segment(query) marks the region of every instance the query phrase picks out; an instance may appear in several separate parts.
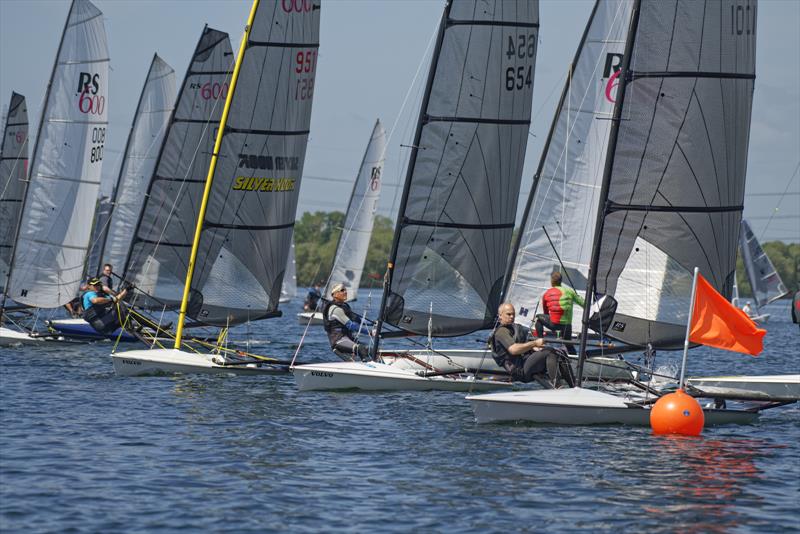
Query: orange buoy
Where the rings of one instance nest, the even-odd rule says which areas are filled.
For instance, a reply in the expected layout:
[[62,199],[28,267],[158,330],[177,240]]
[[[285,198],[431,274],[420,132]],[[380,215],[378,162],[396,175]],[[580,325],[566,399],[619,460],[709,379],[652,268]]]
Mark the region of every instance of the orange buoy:
[[651,427],[655,434],[677,434],[697,436],[701,433],[704,425],[704,414],[698,401],[693,397],[687,394],[680,389],[675,392],[662,396],[651,409],[650,418]]

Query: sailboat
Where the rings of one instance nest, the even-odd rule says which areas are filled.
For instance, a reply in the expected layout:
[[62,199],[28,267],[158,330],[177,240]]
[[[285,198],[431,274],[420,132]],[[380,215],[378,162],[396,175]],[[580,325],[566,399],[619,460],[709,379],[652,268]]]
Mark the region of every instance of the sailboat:
[[45,98],[44,109],[35,142],[29,176],[13,244],[6,288],[0,308],[4,308],[6,296],[27,307],[56,308],[71,300],[79,289],[90,238],[102,168],[108,109],[107,97],[109,64],[106,36],[101,12],[89,0],[73,0],[62,35]]
[[[612,318],[598,327],[601,333],[635,349],[677,349],[683,344],[691,299],[693,269],[698,268],[718,292],[730,294],[735,267],[736,244],[742,208],[755,69],[755,14],[732,3],[726,10],[717,2],[644,2],[633,0],[616,90],[614,109],[596,204],[586,294],[587,304],[596,300],[594,296],[611,296],[618,302]],[[582,316],[577,388],[469,395],[478,422],[523,420],[551,424],[649,424],[649,407],[655,399],[640,392],[605,391],[582,388],[590,312],[588,305]],[[706,425],[755,421],[762,406],[741,410],[716,408],[722,398],[708,394],[714,402],[704,408]],[[611,8],[610,3],[597,3],[589,24],[592,28],[599,10]]]
[[533,77],[539,25],[538,2],[452,0],[444,8],[414,137],[387,271],[372,352],[377,362],[341,362],[300,365],[292,368],[299,389],[436,389],[451,390],[484,389],[511,386],[508,381],[493,380],[491,375],[440,373],[426,361],[406,352],[379,352],[378,342],[389,324],[403,335],[422,335],[431,338],[461,336],[493,326],[512,237],[531,113]]
[[[386,134],[380,120],[376,120],[352,190],[342,230],[335,251],[333,265],[322,297],[330,297],[330,288],[341,281],[347,285],[349,300],[356,300],[360,284],[371,236],[381,188],[381,180],[386,144]],[[297,316],[300,324],[322,324],[323,320],[321,311],[300,312]]]
[[[789,294],[789,292],[766,253],[761,246],[747,221],[742,218],[739,240],[741,255],[753,295],[755,303],[755,313],[748,314],[754,322],[767,322],[771,314],[761,312],[762,307]],[[738,298],[738,285],[737,285],[734,298]]]
[[295,257],[295,247],[294,238],[292,238],[285,273],[281,290],[281,296],[279,300],[279,304],[288,303],[297,296],[296,262]]
[[[278,304],[293,228],[309,130],[319,35],[320,2],[303,3],[308,9],[289,9],[286,3],[254,1],[229,83],[209,93],[224,98],[202,195],[181,192],[176,214],[194,213],[197,221],[192,242],[171,241],[172,234],[167,235],[168,252],[185,266],[185,278],[173,348],[118,352],[111,355],[117,375],[133,375],[165,372],[246,373],[284,372],[285,368],[276,367],[277,360],[233,351],[221,352],[222,346],[207,352],[187,349],[183,336],[187,315],[196,321],[225,329],[245,322],[279,316]],[[163,232],[189,218],[164,215],[148,224]],[[199,211],[188,212],[199,201]]]
[[[86,274],[93,277],[104,262],[122,269],[132,240],[134,227],[144,204],[145,194],[156,163],[156,158],[163,141],[168,120],[174,107],[175,95],[175,78],[173,69],[155,53],[151,63],[139,99],[127,140],[115,190],[105,219],[101,216],[103,210],[99,211],[95,224],[97,239],[92,241],[97,244],[93,248]],[[125,341],[137,341],[136,337],[118,330],[110,336],[99,334],[83,318],[51,319],[47,325],[60,334],[87,339],[108,337]]]
[[[15,239],[27,182],[28,152],[28,120],[25,96],[12,92],[0,145],[0,278],[2,293],[6,292],[6,285],[12,260],[12,251]],[[21,329],[8,328],[0,324],[0,344],[11,344],[19,342],[41,341],[41,338],[33,338]],[[0,309],[0,322],[4,318]],[[7,310],[5,318],[8,319]]]

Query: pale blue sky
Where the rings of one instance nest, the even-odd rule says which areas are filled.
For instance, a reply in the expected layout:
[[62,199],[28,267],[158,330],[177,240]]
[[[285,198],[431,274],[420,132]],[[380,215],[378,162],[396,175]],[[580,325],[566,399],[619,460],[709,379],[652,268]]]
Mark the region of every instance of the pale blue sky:
[[[381,119],[388,131],[396,121],[404,98],[439,19],[443,3],[439,0],[323,0],[320,54],[309,145],[298,211],[345,209],[350,185],[314,177],[352,181],[376,117]],[[757,74],[750,147],[745,214],[759,237],[779,201],[780,208],[766,230],[765,239],[800,240],[800,175],[789,182],[800,161],[800,0],[761,0],[759,4]],[[152,54],[157,51],[175,69],[179,84],[204,23],[230,33],[236,50],[250,5],[250,0],[94,0],[106,16],[112,71],[109,89],[109,129],[104,177],[113,177]],[[34,130],[69,4],[66,0],[0,0],[0,101],[6,106],[12,89],[26,96]],[[591,11],[591,0],[541,0],[541,26],[534,94],[534,116],[523,179],[523,191],[527,193],[563,82],[563,76]],[[408,152],[399,145],[410,143],[418,105],[418,82],[390,141],[385,172],[385,184],[398,183]],[[382,214],[390,215],[396,188],[385,187],[380,207]],[[764,194],[785,192],[784,196]],[[421,77],[428,72],[423,64]]]

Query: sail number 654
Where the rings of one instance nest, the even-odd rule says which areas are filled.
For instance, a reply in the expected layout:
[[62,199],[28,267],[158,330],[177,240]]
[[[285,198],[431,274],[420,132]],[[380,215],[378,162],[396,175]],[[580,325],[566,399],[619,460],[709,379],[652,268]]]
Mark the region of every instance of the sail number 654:
[[[507,41],[507,48],[505,54],[508,60],[522,59],[526,60],[534,57],[536,49],[536,38],[535,34],[521,34],[516,37],[509,35]],[[526,61],[527,65],[507,67],[505,73],[505,86],[507,91],[520,90],[526,87],[530,88],[532,81],[532,61]]]

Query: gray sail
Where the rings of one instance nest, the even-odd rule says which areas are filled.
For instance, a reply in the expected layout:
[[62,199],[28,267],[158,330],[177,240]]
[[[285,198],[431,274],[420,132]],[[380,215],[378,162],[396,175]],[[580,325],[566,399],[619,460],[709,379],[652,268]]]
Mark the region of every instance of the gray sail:
[[140,212],[128,258],[125,263],[124,277],[148,295],[155,296],[156,301],[137,296],[137,304],[147,307],[178,307],[181,301],[196,221],[212,151],[227,92],[229,75],[233,67],[234,59],[228,35],[205,26],[193,55],[179,93],[153,175],[149,181],[144,205]]
[[277,308],[290,248],[309,131],[319,40],[320,5],[318,0],[306,0],[300,9],[288,8],[285,2],[262,2],[258,6],[240,68],[239,78],[231,101],[202,229],[189,306],[189,316],[207,324],[228,325],[279,315]]
[[656,348],[678,348],[684,339],[694,266],[719,291],[729,297],[735,273],[735,256],[744,194],[756,51],[756,1],[727,0],[689,1],[685,0],[649,1],[638,2],[627,50],[631,50],[630,58],[625,58],[615,113],[617,133],[612,135],[606,173],[607,187],[596,248],[596,292],[615,296],[619,306],[607,334],[632,345],[652,344]]
[[48,88],[29,173],[29,180],[11,271],[8,295],[17,302],[38,307],[56,307],[70,301],[79,290],[88,248],[100,181],[107,122],[109,57],[102,14],[89,0],[74,0],[71,6]]
[[114,192],[112,212],[106,235],[101,245],[100,261],[111,264],[120,272],[124,271],[124,266],[140,214],[145,202],[145,194],[151,179],[174,105],[176,96],[175,76],[173,69],[156,54],[151,63],[140,97],[129,134],[116,188]]
[[330,295],[330,286],[343,281],[348,287],[348,300],[356,300],[366,259],[381,189],[381,182],[386,144],[386,132],[378,119],[374,126],[351,195],[342,232],[335,253],[335,260],[324,295]]
[[384,319],[407,331],[424,334],[430,330],[435,336],[455,336],[492,326],[502,286],[512,237],[530,121],[539,18],[537,1],[504,1],[454,0],[445,7],[413,146],[393,244],[393,267],[388,297],[383,298]]
[[741,230],[739,236],[742,258],[757,308],[761,307],[788,294],[787,289],[771,261],[763,249],[746,220],[742,219],[741,224]]
[[[561,271],[561,263],[566,269],[564,283],[585,292],[591,254],[597,210],[615,99],[615,86],[629,28],[633,0],[609,0],[596,3],[570,70],[527,205],[511,275],[507,283],[506,300],[517,306],[516,321],[529,326],[537,313],[541,313],[540,297],[550,287],[550,276],[553,271]],[[576,332],[581,329],[581,313],[574,313],[573,327]]]
[[108,232],[109,223],[112,213],[112,199],[106,196],[101,196],[97,201],[97,206],[95,212],[95,218],[93,223],[90,241],[90,246],[84,269],[84,279],[97,275],[101,270],[103,261],[102,252],[102,247]]
[[4,292],[10,269],[14,243],[27,181],[28,159],[28,123],[27,108],[24,95],[12,92],[0,147],[0,292]]

